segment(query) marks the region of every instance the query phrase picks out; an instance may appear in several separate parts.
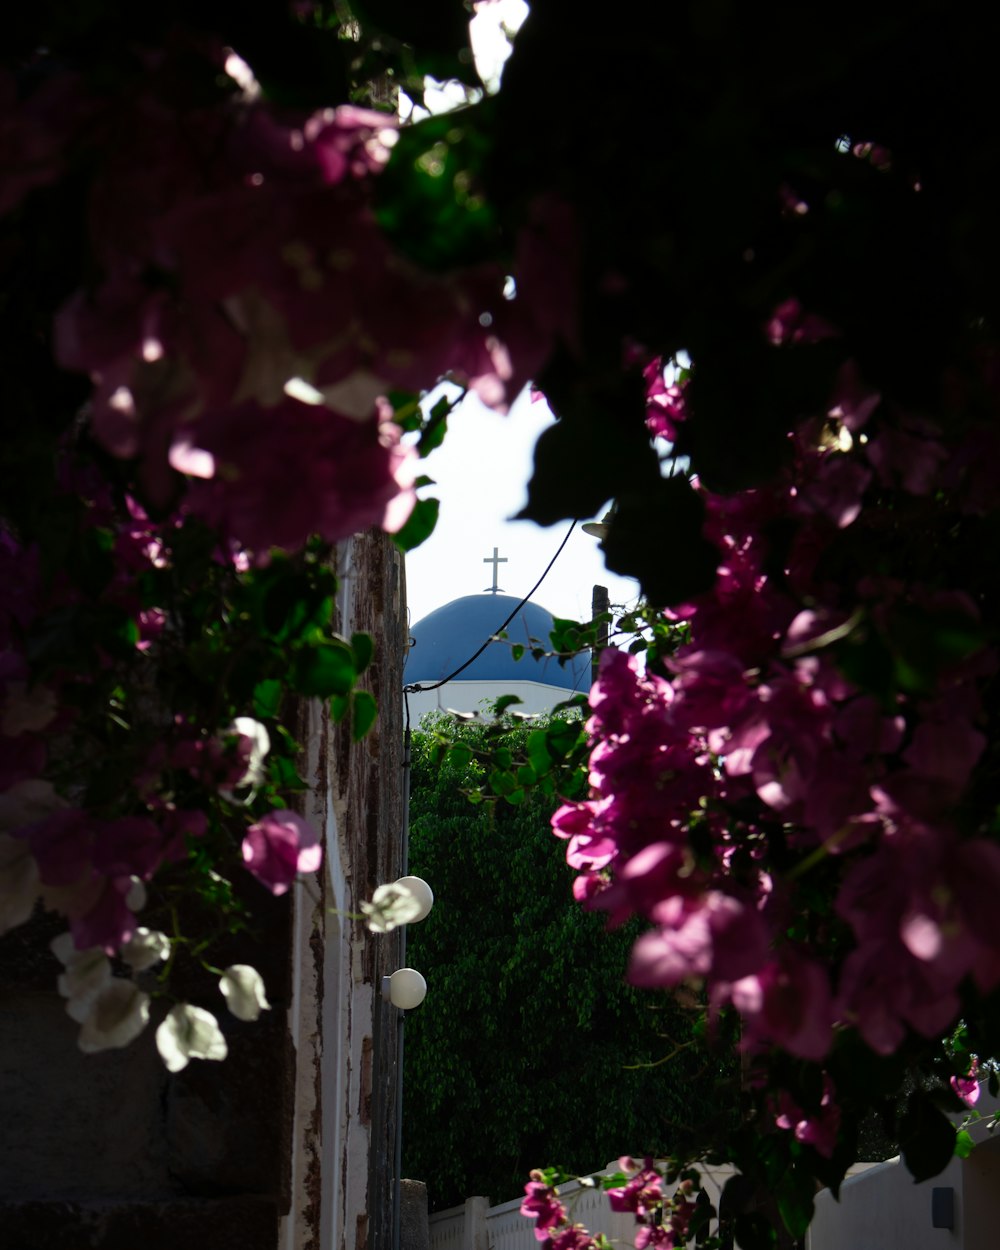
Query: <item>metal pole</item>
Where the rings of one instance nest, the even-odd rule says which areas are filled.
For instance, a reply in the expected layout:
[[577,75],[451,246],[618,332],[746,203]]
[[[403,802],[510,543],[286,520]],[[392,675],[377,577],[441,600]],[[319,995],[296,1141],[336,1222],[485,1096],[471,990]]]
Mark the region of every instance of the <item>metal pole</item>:
[[[597,680],[600,652],[608,646],[608,621],[602,621],[597,630],[596,644],[592,652],[592,684]],[[592,591],[592,619],[609,612],[609,593],[607,587],[594,585]]]

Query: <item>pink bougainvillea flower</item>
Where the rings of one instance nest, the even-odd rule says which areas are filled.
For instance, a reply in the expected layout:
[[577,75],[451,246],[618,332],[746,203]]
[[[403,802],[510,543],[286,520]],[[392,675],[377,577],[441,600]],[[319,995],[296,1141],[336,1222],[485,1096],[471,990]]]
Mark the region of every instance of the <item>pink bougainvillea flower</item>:
[[299,874],[317,871],[322,860],[322,848],[319,843],[319,835],[306,821],[290,810],[272,811],[250,827],[242,844],[243,859],[249,871],[275,895],[285,894]]
[[647,1215],[661,1203],[663,1196],[661,1176],[652,1166],[652,1160],[647,1158],[644,1165],[628,1181],[626,1185],[608,1190],[607,1197],[612,1210],[616,1212]]
[[836,1144],[841,1115],[839,1107],[834,1098],[834,1088],[829,1076],[823,1073],[823,1091],[819,1111],[811,1115],[802,1110],[787,1092],[783,1091],[779,1096],[775,1119],[777,1127],[794,1132],[796,1139],[811,1146],[826,1158],[831,1157]]
[[659,1250],[672,1250],[676,1243],[672,1229],[661,1225],[655,1225],[643,1224],[638,1228],[634,1242],[636,1250],[645,1250],[651,1246]]
[[551,1250],[592,1250],[595,1244],[593,1239],[584,1227],[578,1225],[572,1225],[549,1239]]
[[766,336],[773,346],[782,346],[790,344],[812,344],[835,336],[839,333],[834,326],[821,316],[806,312],[800,302],[794,297],[786,300],[775,308],[766,326]]
[[[532,1179],[524,1186],[526,1195],[520,1207],[520,1215],[536,1219],[535,1236],[537,1240],[544,1241],[549,1237],[548,1230],[564,1223],[566,1216],[566,1210],[558,1200],[557,1190],[540,1180]],[[541,1174],[532,1171],[532,1178]]]
[[785,946],[761,972],[741,979],[732,985],[731,1001],[744,1017],[747,1035],[763,1040],[774,1041],[790,1053],[806,1059],[820,1060],[828,1053],[832,1040],[833,1010],[828,976],[822,964]]
[[136,930],[136,917],[126,898],[131,886],[131,878],[119,876],[112,878],[92,877],[80,895],[87,901],[80,905],[79,914],[71,902],[67,910],[72,934],[78,949],[99,948],[112,955],[133,937]]
[[[382,421],[374,411],[369,418],[356,420],[318,404],[287,398],[271,409],[250,402],[216,414],[199,429],[200,449],[209,452],[217,470],[212,479],[192,479],[187,507],[254,552],[258,563],[266,563],[271,546],[295,551],[315,532],[332,542],[387,519],[398,528],[407,518],[415,500],[412,484],[413,456],[398,442],[398,428]],[[405,506],[389,509],[401,494]]]
[[958,1096],[968,1107],[972,1107],[979,1101],[980,1089],[978,1074],[979,1062],[978,1057],[973,1057],[968,1073],[964,1076],[951,1076],[950,1081],[951,1087]]

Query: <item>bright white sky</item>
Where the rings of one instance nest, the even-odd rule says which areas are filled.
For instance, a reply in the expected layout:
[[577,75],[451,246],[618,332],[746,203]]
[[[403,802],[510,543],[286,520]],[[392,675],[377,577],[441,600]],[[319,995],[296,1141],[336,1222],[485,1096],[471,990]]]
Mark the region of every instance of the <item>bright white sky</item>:
[[[445,443],[425,460],[425,471],[437,485],[423,492],[440,498],[441,508],[437,529],[423,545],[407,555],[407,594],[412,622],[455,597],[482,592],[493,583],[493,568],[483,560],[492,557],[494,545],[509,563],[499,565],[498,584],[503,592],[520,597],[528,593],[554,554],[569,527],[569,521],[544,529],[532,522],[510,520],[525,504],[534,444],[540,431],[554,419],[543,401],[533,402],[525,391],[506,417],[493,413],[472,397],[450,416]],[[597,541],[577,528],[533,599],[559,617],[589,620],[593,584],[607,585],[612,604],[633,604],[637,594],[637,584],[607,571]]]
[[[441,499],[438,527],[425,544],[407,556],[407,591],[411,622],[461,595],[481,593],[493,583],[493,565],[484,563],[496,546],[508,563],[499,565],[498,584],[503,592],[523,598],[543,572],[569,528],[569,521],[544,529],[531,522],[509,520],[524,506],[536,438],[553,419],[544,401],[532,402],[527,392],[513,405],[509,416],[498,416],[471,397],[450,416],[446,442],[425,461],[425,470],[438,484],[425,492]],[[606,571],[597,541],[577,528],[533,599],[559,617],[590,620],[593,584],[608,586],[612,605],[631,605],[637,597],[637,584]],[[470,27],[478,71],[490,92],[497,90],[510,47],[505,31],[515,33],[529,11],[524,0],[495,0],[480,5]],[[428,89],[424,98],[432,111],[443,111],[465,102],[465,90],[458,84],[441,84],[438,90]],[[401,115],[410,116],[410,101],[402,101]]]

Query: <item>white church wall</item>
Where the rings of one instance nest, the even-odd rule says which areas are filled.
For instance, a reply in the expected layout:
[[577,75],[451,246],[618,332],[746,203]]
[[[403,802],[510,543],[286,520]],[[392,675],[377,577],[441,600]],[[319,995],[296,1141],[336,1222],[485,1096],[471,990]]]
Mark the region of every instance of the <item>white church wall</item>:
[[487,706],[504,694],[517,694],[522,701],[514,707],[517,711],[529,714],[542,714],[550,712],[556,705],[569,699],[576,693],[589,694],[589,687],[576,692],[558,686],[531,682],[491,681],[482,680],[470,681],[454,680],[435,690],[408,694],[411,723],[415,728],[426,713],[441,710],[453,710],[463,712],[479,712],[484,718],[488,717]]
[[[1000,1216],[1000,1141],[991,1138],[986,1125],[999,1105],[988,1096],[984,1086],[977,1110],[984,1117],[969,1130],[977,1146],[965,1161],[954,1157],[941,1174],[916,1185],[901,1158],[889,1159],[845,1180],[841,1187],[839,1203],[828,1189],[817,1194],[815,1218],[807,1234],[806,1250],[930,1250],[993,1250]],[[934,1227],[932,1216],[933,1190],[951,1189],[954,1215],[953,1228]]]

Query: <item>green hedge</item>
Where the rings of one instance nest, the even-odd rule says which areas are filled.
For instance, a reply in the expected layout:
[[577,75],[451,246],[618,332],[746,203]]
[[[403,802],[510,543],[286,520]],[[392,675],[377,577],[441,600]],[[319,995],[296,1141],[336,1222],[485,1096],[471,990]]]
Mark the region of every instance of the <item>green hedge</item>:
[[[488,1195],[495,1203],[519,1195],[530,1168],[554,1164],[572,1172],[590,1172],[624,1152],[659,1153],[682,1148],[690,1127],[733,1112],[735,1075],[734,1060],[713,1053],[694,1035],[700,1011],[685,1008],[667,996],[637,991],[623,981],[627,954],[637,930],[633,924],[608,934],[603,915],[585,912],[571,897],[572,872],[564,863],[563,846],[551,833],[548,820],[558,801],[532,790],[518,806],[502,802],[472,805],[461,791],[478,785],[483,770],[475,755],[469,763],[437,760],[435,734],[415,733],[410,818],[410,871],[427,879],[435,893],[435,907],[425,922],[409,928],[407,962],[424,973],[430,990],[422,1008],[407,1015],[404,1094],[404,1175],[427,1182],[432,1208],[448,1207],[472,1195]],[[477,749],[485,744],[482,726],[449,730]],[[503,744],[516,753],[528,731],[513,728]],[[649,1067],[689,1042],[673,1059]]]

